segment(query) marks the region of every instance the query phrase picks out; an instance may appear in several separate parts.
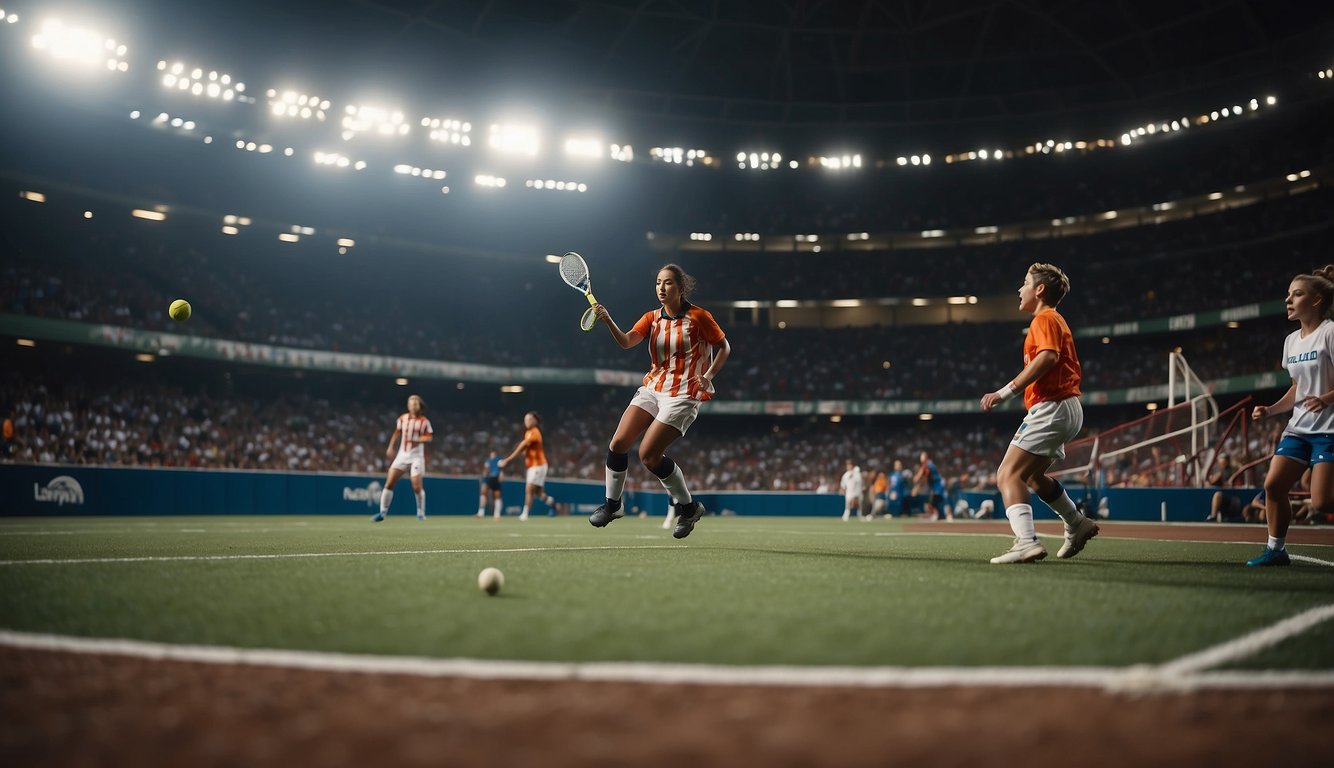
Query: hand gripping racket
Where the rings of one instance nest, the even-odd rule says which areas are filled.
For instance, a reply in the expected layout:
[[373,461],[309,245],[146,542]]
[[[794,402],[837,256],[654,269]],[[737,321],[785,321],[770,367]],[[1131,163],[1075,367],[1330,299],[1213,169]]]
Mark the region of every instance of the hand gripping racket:
[[567,252],[560,258],[559,269],[562,278],[569,286],[583,293],[590,306],[582,315],[580,321],[580,329],[586,332],[591,331],[596,322],[595,306],[597,302],[591,291],[591,281],[587,265],[581,256],[574,252]]

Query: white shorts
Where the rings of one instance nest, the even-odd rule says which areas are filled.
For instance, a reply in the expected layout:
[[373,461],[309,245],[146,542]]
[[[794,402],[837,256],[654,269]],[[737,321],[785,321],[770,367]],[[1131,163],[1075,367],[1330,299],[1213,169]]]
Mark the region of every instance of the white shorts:
[[1076,437],[1084,425],[1082,406],[1078,397],[1071,397],[1060,401],[1045,401],[1035,404],[1026,417],[1010,443],[1029,453],[1057,460],[1065,458],[1064,445]]
[[697,416],[701,400],[686,396],[672,396],[654,391],[642,385],[631,400],[630,405],[635,406],[647,412],[657,420],[678,430],[683,437]]
[[409,474],[414,477],[423,475],[425,463],[424,454],[419,452],[415,453],[411,452],[400,452],[396,457],[391,465],[391,469],[396,469],[402,471],[409,471]]
[[548,469],[548,465],[545,464],[528,467],[526,471],[526,483],[533,486],[544,487]]
[[850,505],[855,505],[859,504],[862,497],[862,493],[845,493],[845,501]]

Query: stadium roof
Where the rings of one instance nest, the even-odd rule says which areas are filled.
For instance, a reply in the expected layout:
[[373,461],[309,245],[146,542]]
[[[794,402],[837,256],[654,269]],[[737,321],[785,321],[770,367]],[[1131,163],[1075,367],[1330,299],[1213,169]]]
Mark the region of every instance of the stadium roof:
[[1125,120],[1131,110],[1180,109],[1229,99],[1308,74],[1333,60],[1334,4],[1284,0],[1110,0],[1092,3],[1075,0],[550,0],[246,0],[210,6],[154,0],[134,0],[161,35],[184,37],[222,53],[249,44],[250,63],[364,81],[371,73],[412,83],[414,93],[433,85],[436,97],[545,98],[562,106],[671,124],[788,129],[807,127],[879,128],[983,124],[1014,127],[1060,118],[1068,123],[1113,114]]

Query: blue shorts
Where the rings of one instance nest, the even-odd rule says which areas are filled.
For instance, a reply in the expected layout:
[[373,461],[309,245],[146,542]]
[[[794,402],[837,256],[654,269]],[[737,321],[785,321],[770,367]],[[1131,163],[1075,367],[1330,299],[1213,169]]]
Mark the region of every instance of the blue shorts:
[[1275,452],[1275,456],[1283,456],[1308,465],[1329,462],[1334,462],[1334,434],[1297,435],[1284,433]]

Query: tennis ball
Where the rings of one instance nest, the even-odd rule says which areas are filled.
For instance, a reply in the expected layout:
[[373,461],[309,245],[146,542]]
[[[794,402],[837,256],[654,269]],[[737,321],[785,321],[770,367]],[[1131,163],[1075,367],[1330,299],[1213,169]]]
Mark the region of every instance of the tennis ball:
[[495,595],[500,591],[504,584],[504,575],[499,569],[492,567],[484,568],[479,574],[478,579],[478,584],[479,588],[488,595]]
[[169,316],[173,319],[179,322],[183,322],[187,320],[191,317],[192,309],[190,303],[183,299],[176,299],[170,304],[169,311]]

